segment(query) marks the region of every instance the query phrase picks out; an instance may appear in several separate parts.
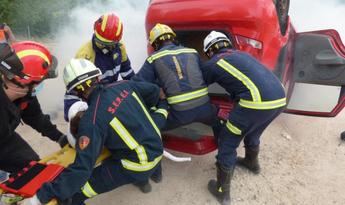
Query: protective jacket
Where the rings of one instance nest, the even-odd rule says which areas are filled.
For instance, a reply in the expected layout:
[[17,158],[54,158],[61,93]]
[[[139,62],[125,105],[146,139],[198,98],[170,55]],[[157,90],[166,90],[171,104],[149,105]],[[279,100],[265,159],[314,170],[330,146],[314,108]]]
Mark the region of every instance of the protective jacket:
[[[76,146],[77,155],[74,163],[68,167],[67,171],[63,172],[54,183],[45,184],[37,194],[40,201],[44,203],[48,202],[51,198],[56,197],[62,200],[69,198],[81,189],[85,196],[91,197],[100,192],[87,182],[94,168],[96,160],[104,146],[112,153],[111,157],[115,167],[118,163],[122,168],[121,172],[126,172],[132,179],[141,173],[146,172],[154,168],[161,160],[163,151],[163,147],[160,135],[160,127],[164,126],[167,115],[166,107],[167,103],[159,104],[158,109],[151,115],[148,108],[156,105],[159,99],[159,88],[153,84],[128,81],[122,81],[106,85],[101,85],[94,90],[88,100],[89,107],[82,118],[79,124],[78,133],[79,142]],[[121,173],[107,173],[111,175],[118,175]],[[105,176],[96,176],[100,178]]]
[[27,124],[39,132],[44,136],[48,137],[54,141],[58,141],[63,134],[52,124],[48,115],[43,114],[39,103],[36,97],[30,97],[22,98],[13,102],[11,102],[5,93],[2,86],[0,88],[0,114],[1,118],[0,123],[0,146],[11,146],[5,142],[10,138],[14,136],[15,130],[21,121],[21,119]]
[[179,111],[188,110],[207,103],[209,100],[207,87],[203,79],[199,65],[200,61],[197,51],[194,49],[187,48],[170,43],[164,46],[158,51],[152,54],[146,61],[138,73],[133,78],[134,80],[155,83],[164,90],[169,104],[173,109]]
[[[130,61],[127,55],[125,45],[121,42],[118,43],[116,47],[111,53],[105,54],[94,44],[94,40],[91,40],[80,48],[76,55],[76,58],[83,58],[91,61],[102,71],[102,75],[100,77],[101,83],[106,84],[116,82],[120,73],[123,80],[129,80],[134,74]],[[68,121],[68,111],[71,105],[77,101],[81,99],[74,95],[70,93],[66,93],[64,99],[64,116],[66,121]]]
[[240,106],[251,109],[265,110],[278,108],[286,105],[286,101],[284,89],[281,83],[277,77],[254,58],[244,52],[227,49],[222,49],[219,53],[215,54],[211,59],[202,66],[203,76],[205,77],[205,81],[209,84],[216,82],[222,86],[231,96],[233,100],[238,101]]

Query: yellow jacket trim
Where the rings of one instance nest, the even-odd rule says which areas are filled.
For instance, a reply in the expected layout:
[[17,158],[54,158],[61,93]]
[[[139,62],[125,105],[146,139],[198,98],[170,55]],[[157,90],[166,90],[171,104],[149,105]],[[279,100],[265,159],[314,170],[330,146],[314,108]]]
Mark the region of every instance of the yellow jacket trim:
[[254,102],[261,102],[261,96],[259,91],[255,84],[244,74],[235,67],[230,64],[224,60],[222,59],[218,61],[217,64],[227,72],[236,78],[244,84],[249,90],[251,94],[251,96]]
[[156,131],[159,136],[161,137],[161,134],[159,129],[153,120],[151,116],[148,112],[146,108],[143,103],[142,103],[140,99],[134,91],[132,94],[132,95],[137,101],[142,108],[142,109],[144,112],[146,116]]
[[159,113],[163,115],[165,118],[166,120],[168,116],[168,111],[164,109],[160,109],[162,108],[158,109],[154,112],[157,113]]
[[282,107],[286,105],[286,98],[281,98],[281,99],[270,101],[254,102],[242,99],[240,99],[239,104],[240,105],[243,107],[252,109],[265,110],[278,108]]
[[181,49],[175,50],[166,50],[159,52],[155,54],[154,54],[147,59],[148,62],[151,63],[155,60],[164,56],[171,55],[177,55],[183,53],[197,53],[197,51],[193,49],[185,48]]
[[227,120],[226,126],[229,130],[230,131],[235,134],[237,135],[241,135],[242,133],[242,131],[238,128],[228,121]]
[[131,150],[135,150],[139,159],[140,163],[144,163],[148,160],[146,152],[144,147],[138,144],[138,143],[135,139],[128,131],[123,124],[119,121],[117,117],[113,117],[115,118],[110,122],[110,124],[116,132],[125,143]]
[[110,123],[110,124],[117,133],[125,143],[131,150],[133,150],[137,147],[139,146],[139,145],[133,137],[124,126],[118,119],[116,116]]
[[143,163],[138,163],[130,161],[125,159],[121,160],[121,162],[124,168],[125,168],[132,171],[141,172],[150,170],[156,166],[160,161],[162,159],[162,155],[152,160],[154,161]]
[[187,101],[204,96],[208,94],[208,87],[204,88],[194,91],[178,95],[170,97],[167,98],[168,103],[171,104],[176,104],[178,103]]
[[98,195],[94,190],[89,183],[90,182],[86,182],[86,183],[81,189],[82,192],[86,197],[91,198],[97,195]]

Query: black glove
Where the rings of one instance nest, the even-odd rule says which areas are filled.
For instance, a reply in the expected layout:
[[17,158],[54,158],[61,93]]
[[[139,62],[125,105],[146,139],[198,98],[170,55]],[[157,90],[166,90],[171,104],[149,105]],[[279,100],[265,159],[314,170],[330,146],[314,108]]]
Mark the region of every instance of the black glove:
[[57,142],[60,146],[62,148],[67,144],[68,144],[67,136],[65,135],[61,135]]

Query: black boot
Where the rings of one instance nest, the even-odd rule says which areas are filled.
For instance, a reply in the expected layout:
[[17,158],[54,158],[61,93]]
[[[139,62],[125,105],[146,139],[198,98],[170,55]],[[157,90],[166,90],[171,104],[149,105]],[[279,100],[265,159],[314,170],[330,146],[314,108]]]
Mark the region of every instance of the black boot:
[[260,172],[260,167],[258,159],[259,150],[259,146],[252,148],[245,148],[245,158],[239,157],[237,159],[237,165],[246,168],[255,174],[259,174]]
[[156,183],[160,183],[162,180],[162,169],[160,164],[159,166],[151,176],[151,178],[150,176],[151,180],[155,182]]
[[234,170],[234,166],[229,169],[224,167],[217,163],[217,180],[210,180],[208,184],[208,189],[211,193],[219,201],[221,205],[230,205],[231,198],[230,197],[230,191],[231,179],[233,175]]
[[152,188],[150,183],[148,182],[150,181],[145,181],[141,182],[137,182],[133,184],[138,187],[143,193],[147,193],[151,192]]
[[340,136],[341,140],[345,141],[345,132],[344,130],[341,134],[341,138]]

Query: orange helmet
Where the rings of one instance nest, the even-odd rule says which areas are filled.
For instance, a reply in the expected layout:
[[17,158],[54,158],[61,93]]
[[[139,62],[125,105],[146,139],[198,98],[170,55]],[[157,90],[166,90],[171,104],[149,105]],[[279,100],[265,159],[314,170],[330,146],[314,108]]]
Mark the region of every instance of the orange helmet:
[[123,33],[123,25],[121,21],[117,15],[113,13],[109,13],[111,14],[105,14],[100,17],[94,24],[94,29],[95,37],[103,43],[107,43],[111,44],[112,43],[116,43],[120,41],[122,37]]
[[56,69],[57,65],[57,61],[55,57],[51,55],[50,51],[46,47],[39,43],[31,41],[22,41],[24,42],[13,43],[12,47],[22,64],[22,68],[23,77],[18,75],[14,76],[14,80],[22,84],[26,84],[39,83],[43,80],[47,78],[53,78],[57,77],[57,71]]

